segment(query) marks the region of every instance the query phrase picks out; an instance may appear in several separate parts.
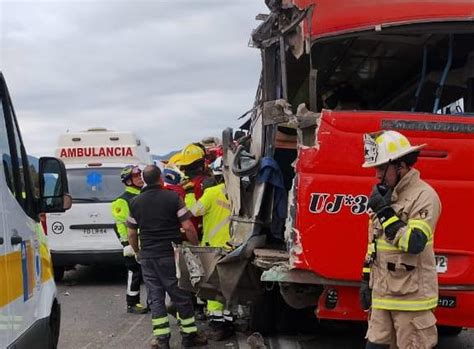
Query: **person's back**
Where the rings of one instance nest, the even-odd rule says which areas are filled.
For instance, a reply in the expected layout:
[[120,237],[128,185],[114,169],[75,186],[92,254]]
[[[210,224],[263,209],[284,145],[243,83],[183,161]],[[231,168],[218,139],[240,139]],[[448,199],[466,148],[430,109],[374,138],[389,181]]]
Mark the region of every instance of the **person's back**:
[[[151,300],[153,335],[152,348],[159,349],[168,349],[171,332],[165,301],[166,292],[176,307],[179,316],[182,339],[182,345],[185,347],[205,345],[208,340],[199,334],[195,320],[191,294],[179,288],[176,276],[176,268],[172,243],[180,243],[182,240],[180,227],[184,230],[187,239],[194,245],[198,244],[197,234],[190,220],[191,214],[177,193],[162,188],[161,173],[160,169],[154,165],[148,165],[143,172],[143,179],[147,185],[138,196],[131,201],[130,208],[130,214],[127,221],[129,242],[135,253],[139,253],[144,281],[147,287]],[[138,246],[138,230],[140,230],[140,252]]]
[[163,189],[157,185],[152,185],[144,188],[140,195],[132,199],[131,206],[135,220],[140,223],[140,239],[141,245],[140,258],[152,258],[173,255],[172,243],[181,243],[182,239],[180,230],[181,224],[176,213],[181,209],[179,195],[175,192]]

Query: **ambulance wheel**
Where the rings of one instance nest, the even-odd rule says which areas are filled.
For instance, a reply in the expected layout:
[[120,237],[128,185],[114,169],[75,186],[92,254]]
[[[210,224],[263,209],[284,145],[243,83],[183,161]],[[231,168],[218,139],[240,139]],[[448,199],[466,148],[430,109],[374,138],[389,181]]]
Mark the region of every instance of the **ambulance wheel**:
[[54,280],[56,281],[60,281],[62,280],[64,276],[65,268],[61,266],[62,267],[53,267],[54,276]]
[[438,329],[439,335],[446,336],[456,336],[460,334],[462,332],[463,328],[464,327],[448,326],[439,326]]
[[56,300],[55,300],[53,304],[49,320],[49,348],[52,349],[56,349],[58,345],[59,338],[60,332],[60,316],[61,318],[60,308]]

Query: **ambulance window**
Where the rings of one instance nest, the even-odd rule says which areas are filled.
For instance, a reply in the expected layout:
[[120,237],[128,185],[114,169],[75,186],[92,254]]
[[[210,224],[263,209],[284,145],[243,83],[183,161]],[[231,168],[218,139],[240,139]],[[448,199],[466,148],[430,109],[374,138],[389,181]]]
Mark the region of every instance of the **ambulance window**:
[[124,187],[120,180],[120,174],[121,168],[92,168],[88,169],[69,169],[67,172],[70,194],[72,195],[74,203],[103,202],[111,202],[117,198],[124,190]]

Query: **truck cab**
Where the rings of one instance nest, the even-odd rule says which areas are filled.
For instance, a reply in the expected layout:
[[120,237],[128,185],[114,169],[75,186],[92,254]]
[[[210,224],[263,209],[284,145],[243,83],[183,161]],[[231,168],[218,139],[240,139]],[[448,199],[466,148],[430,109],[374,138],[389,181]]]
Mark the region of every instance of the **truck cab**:
[[[252,114],[237,137],[231,128],[224,131],[224,175],[232,208],[231,235],[235,250],[230,253],[193,248],[178,257],[183,274],[188,278],[189,251],[200,258],[204,272],[197,292],[233,302],[266,302],[266,287],[276,285],[282,298],[293,308],[316,307],[317,318],[337,320],[365,320],[366,314],[360,309],[357,296],[368,233],[367,199],[376,180],[374,172],[361,167],[363,160],[363,134],[384,129],[396,130],[404,134],[415,144],[426,143],[416,167],[440,195],[443,211],[435,233],[434,246],[437,257],[440,292],[436,314],[439,324],[455,328],[474,327],[471,311],[474,305],[474,246],[462,222],[456,218],[473,213],[474,177],[474,25],[472,19],[474,4],[471,0],[447,1],[389,1],[365,2],[349,0],[341,1],[335,6],[333,1],[295,0],[269,3],[271,13],[257,16],[263,21],[252,33],[252,46],[261,49],[262,73]],[[270,167],[272,175],[269,181],[261,173]],[[191,275],[195,284],[198,276],[193,268]]]
[[60,305],[57,298],[57,292],[53,277],[52,263],[47,238],[42,227],[40,216],[48,212],[63,212],[69,208],[71,203],[64,164],[59,159],[44,157],[39,159],[39,171],[30,164],[4,77],[0,72],[0,98],[1,102],[0,135],[0,280],[0,348],[56,348],[59,336],[60,320]]
[[111,203],[123,192],[125,188],[120,179],[120,171],[127,165],[146,165],[152,163],[150,150],[146,144],[132,132],[125,131],[121,132],[108,130],[104,128],[92,128],[82,132],[60,134],[56,155],[65,162],[71,196],[74,204],[70,211],[63,213],[51,213],[46,216],[46,224],[50,239],[50,244],[56,280],[62,279],[66,268],[70,268],[77,264],[123,264],[123,259],[122,247],[115,232],[115,224],[111,211]]

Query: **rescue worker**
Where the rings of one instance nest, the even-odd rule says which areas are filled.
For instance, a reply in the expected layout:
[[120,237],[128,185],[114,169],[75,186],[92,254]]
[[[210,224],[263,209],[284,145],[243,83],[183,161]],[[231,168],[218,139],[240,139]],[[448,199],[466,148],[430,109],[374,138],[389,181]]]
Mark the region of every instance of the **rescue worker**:
[[199,346],[207,344],[207,340],[197,331],[191,294],[179,288],[176,273],[174,254],[172,243],[182,243],[181,227],[184,231],[187,239],[194,245],[198,244],[197,234],[190,220],[191,214],[177,194],[172,191],[163,189],[160,169],[154,165],[148,165],[144,170],[142,175],[146,185],[140,194],[130,202],[130,214],[127,221],[129,241],[136,255],[139,255],[137,230],[139,230],[140,246],[139,260],[141,264],[143,276],[151,301],[153,333],[152,348],[169,348],[170,328],[165,301],[165,292],[169,295],[178,312],[183,347]]
[[[227,244],[230,238],[229,227],[231,211],[229,201],[227,197],[222,171],[222,157],[218,157],[211,166],[217,185],[206,188],[203,195],[191,209],[191,213],[195,216],[203,216],[203,237],[201,242],[201,246],[229,248]],[[233,335],[233,318],[231,312],[225,308],[225,305],[215,300],[207,300],[207,307],[209,323],[211,329],[210,334],[210,338],[214,340],[219,341],[226,339]]]
[[362,308],[369,312],[369,323],[366,348],[371,349],[390,348],[390,343],[395,343],[400,348],[434,348],[437,343],[436,319],[433,312],[438,302],[438,286],[433,241],[435,228],[441,211],[441,204],[438,196],[434,189],[420,178],[420,172],[413,167],[417,161],[420,150],[424,145],[412,146],[406,137],[396,131],[382,131],[377,133],[364,135],[365,161],[362,167],[375,168],[376,178],[381,182],[374,187],[368,201],[368,207],[371,211],[369,225],[369,245],[364,265],[360,296]]
[[131,199],[140,193],[140,189],[143,185],[143,181],[141,177],[141,169],[137,166],[129,165],[122,169],[120,176],[122,182],[125,186],[125,191],[117,198],[112,203],[112,214],[116,223],[115,230],[118,237],[123,247],[123,252],[125,264],[127,271],[127,289],[126,293],[127,311],[129,313],[141,314],[145,313],[149,310],[140,304],[140,285],[142,277],[140,265],[136,261],[134,252],[128,241],[128,236],[126,223],[129,213],[129,207]]
[[[206,164],[206,154],[204,146],[199,143],[192,143],[183,148],[180,154],[173,157],[175,163],[185,175],[187,180],[183,181],[182,186],[185,191],[185,203],[187,208],[190,209],[195,205],[197,200],[201,197],[205,188],[214,184],[212,177],[209,174]],[[206,316],[204,312],[205,303],[200,298],[195,298],[196,318],[199,320],[205,320]],[[202,238],[202,217],[192,217],[191,220],[198,234],[199,240]]]

